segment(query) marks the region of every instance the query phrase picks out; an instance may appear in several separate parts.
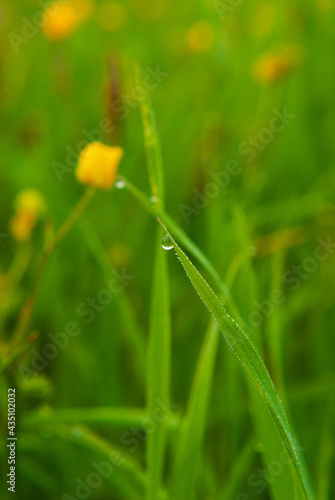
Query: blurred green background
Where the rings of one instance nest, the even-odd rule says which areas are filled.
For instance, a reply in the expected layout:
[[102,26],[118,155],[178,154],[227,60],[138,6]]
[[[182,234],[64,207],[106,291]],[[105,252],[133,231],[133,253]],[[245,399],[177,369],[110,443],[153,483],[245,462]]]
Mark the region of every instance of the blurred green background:
[[[334,88],[335,6],[331,0],[248,2],[176,1],[75,2],[78,21],[66,34],[57,26],[58,38],[34,21],[47,2],[0,0],[1,211],[0,216],[1,249],[2,349],[4,356],[18,312],[32,285],[35,270],[41,254],[45,221],[52,221],[57,228],[70,213],[83,191],[69,167],[60,181],[55,172],[55,163],[72,167],[65,161],[70,147],[78,151],[87,131],[91,141],[104,118],[112,121],[114,132],[103,132],[102,142],[121,145],[126,150],[118,172],[149,194],[142,126],[134,76],[135,63],[140,63],[144,75],[158,68],[164,73],[149,92],[157,120],[165,168],[167,211],[210,259],[228,285],[244,320],[250,323],[250,314],[277,289],[281,289],[286,299],[268,315],[262,313],[259,328],[263,357],[281,393],[304,454],[318,500],[334,498],[334,427],[334,288],[335,261],[333,248],[314,268],[308,261],[313,256],[319,240],[334,239],[334,155],[335,97]],[[33,347],[40,353],[49,333],[62,332],[69,321],[77,322],[82,331],[49,363],[34,381],[24,382],[13,365],[1,379],[1,424],[5,437],[7,386],[17,387],[18,464],[17,497],[59,499],[65,492],[75,497],[75,477],[85,478],[91,471],[95,450],[82,449],[60,435],[51,424],[26,422],[45,408],[144,407],[146,386],[136,366],[136,354],[128,339],[122,307],[131,310],[137,327],[147,338],[156,222],[124,189],[97,193],[80,224],[76,225],[52,258],[42,281],[30,329],[40,334]],[[204,465],[198,477],[195,498],[219,500],[222,488],[234,477],[231,500],[276,498],[269,485],[259,494],[247,479],[261,467],[262,444],[254,435],[249,399],[239,365],[220,337],[209,405],[203,452]],[[172,253],[169,258],[172,335],[171,400],[184,413],[199,350],[209,318]],[[10,233],[9,222],[14,212],[13,201],[21,190],[34,188],[44,197],[48,209],[27,243],[17,243]],[[134,276],[121,293],[88,324],[75,309],[89,297],[95,297],[108,281],[93,246],[104,248],[105,257],[116,270]],[[186,221],[181,206],[195,207],[195,197],[207,190],[212,174],[224,171],[231,160],[238,161],[242,171]],[[92,429],[121,448],[120,437],[130,426],[92,423]],[[91,494],[96,499],[142,498],[122,495],[117,479],[105,482]],[[270,124],[275,111],[286,109],[294,118],[279,132],[258,137]],[[19,282],[11,287],[5,277],[15,255],[27,262]],[[250,459],[239,476],[232,468],[243,460],[240,455],[245,439],[254,436]],[[240,149],[255,136],[259,139],[251,156]],[[165,473],[167,483],[175,446],[172,436]],[[7,469],[7,451],[2,444],[2,483]],[[144,462],[145,438],[135,454],[140,464]],[[23,362],[30,366],[32,353],[28,349]],[[271,477],[280,486],[283,475]],[[3,483],[3,499],[8,490]]]

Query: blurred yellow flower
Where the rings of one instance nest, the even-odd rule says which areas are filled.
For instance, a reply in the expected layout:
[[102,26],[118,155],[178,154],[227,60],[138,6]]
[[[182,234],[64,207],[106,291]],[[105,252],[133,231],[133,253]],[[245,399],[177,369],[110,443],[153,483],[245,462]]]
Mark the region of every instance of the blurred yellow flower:
[[255,79],[262,83],[272,83],[280,80],[289,74],[292,70],[300,65],[302,58],[302,52],[300,47],[296,46],[286,46],[281,52],[262,55],[254,64],[252,70]]
[[76,170],[76,176],[79,182],[99,188],[104,189],[110,189],[114,184],[119,163],[124,153],[123,149],[120,147],[112,147],[99,142],[92,142],[83,149],[80,155],[78,164]]
[[28,189],[19,193],[14,202],[15,213],[9,224],[9,228],[12,235],[16,240],[22,242],[28,240],[34,227],[36,224],[39,218],[45,211],[45,202],[38,190]]
[[190,27],[187,32],[186,37],[186,42],[190,50],[194,52],[204,52],[208,50],[213,46],[214,40],[214,33],[213,28],[211,24],[205,21],[199,21]]
[[115,31],[121,28],[125,23],[127,19],[127,14],[125,8],[121,5],[117,3],[111,2],[104,2],[100,7],[98,15],[99,23],[103,29],[111,31]]
[[68,2],[64,3],[55,2],[50,5],[45,12],[43,27],[43,31],[48,38],[55,40],[59,40],[65,38],[75,30],[81,22],[85,21],[89,16],[93,8],[91,0],[69,0]]

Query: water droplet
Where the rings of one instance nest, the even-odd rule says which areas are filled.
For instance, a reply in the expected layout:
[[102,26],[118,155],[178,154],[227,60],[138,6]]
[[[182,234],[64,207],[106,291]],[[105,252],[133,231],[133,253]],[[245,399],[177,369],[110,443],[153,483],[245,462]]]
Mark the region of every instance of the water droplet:
[[153,203],[157,203],[158,199],[156,196],[152,196],[150,199],[151,202]]
[[119,189],[123,189],[126,185],[126,181],[121,177],[118,177],[115,183],[115,187]]
[[173,245],[170,237],[167,234],[163,237],[162,242],[162,248],[166,250],[171,250],[173,247]]

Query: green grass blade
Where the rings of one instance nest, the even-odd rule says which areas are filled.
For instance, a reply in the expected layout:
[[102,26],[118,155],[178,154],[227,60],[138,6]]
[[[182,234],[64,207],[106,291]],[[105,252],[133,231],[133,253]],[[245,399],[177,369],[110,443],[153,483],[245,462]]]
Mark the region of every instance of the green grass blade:
[[192,499],[195,485],[195,480],[201,464],[202,444],[206,426],[207,414],[212,377],[216,356],[218,341],[219,337],[218,332],[218,328],[214,320],[212,320],[206,333],[201,349],[196,367],[190,396],[186,415],[183,420],[178,447],[178,451],[175,463],[174,480],[174,500]]
[[122,407],[95,407],[91,408],[69,408],[53,409],[49,408],[34,412],[23,413],[21,425],[26,426],[36,426],[44,424],[57,423],[74,423],[79,422],[89,424],[108,424],[116,427],[131,426],[141,426],[141,423],[145,421],[146,414],[142,408]]
[[[134,407],[94,407],[90,408],[63,408],[59,409],[43,408],[37,411],[23,413],[21,423],[22,427],[36,427],[46,424],[69,423],[75,423],[79,422],[92,425],[107,425],[114,428],[135,426],[140,427],[146,430],[148,422],[146,418],[147,414],[145,409]],[[167,418],[167,425],[171,430],[180,428],[181,423],[179,413],[171,413]]]
[[[167,418],[155,419],[158,401],[165,402],[169,400],[170,374],[170,314],[167,260],[165,253],[161,249],[162,230],[159,226],[157,231],[150,316],[150,326],[147,356],[147,418],[154,418],[156,426],[154,432],[148,433],[146,453],[148,476],[147,500],[159,500],[160,492],[163,474],[166,443]],[[156,197],[155,205],[164,207],[164,178],[159,136],[156,125],[154,113],[147,94],[140,104],[143,124],[145,145],[150,184],[151,184],[152,195]],[[140,84],[140,72],[137,66],[137,80]]]
[[[272,314],[268,319],[266,323],[266,327],[269,350],[274,381],[285,403],[285,398],[282,363],[282,332],[283,328],[282,321],[283,314],[282,313],[282,307],[277,306],[274,310]],[[285,271],[284,266],[285,256],[284,252],[278,252],[272,256],[272,281],[271,290],[280,290],[283,295],[282,286],[283,285],[282,278]]]
[[[241,297],[240,304],[244,317],[248,317],[255,309],[255,301],[259,300],[258,280],[255,271],[253,260],[248,250],[252,244],[248,223],[243,211],[238,205],[233,205],[232,210],[232,218],[234,222],[236,239],[240,253],[244,256],[238,274],[237,272],[234,291]],[[248,403],[250,415],[255,431],[259,447],[262,452],[260,456],[265,470],[272,470],[272,464],[283,456],[283,445],[272,418],[257,390],[251,380],[247,379],[249,394]],[[274,500],[287,500],[287,491],[295,491],[296,475],[292,469],[291,464],[283,464],[280,459],[283,469],[281,474],[271,478],[266,484],[270,497]],[[263,330],[259,327],[254,327],[252,334],[253,344],[261,355],[264,351]],[[278,314],[275,310],[267,321]],[[276,384],[279,394],[282,387]],[[275,372],[272,364],[272,377]],[[277,383],[279,379],[274,379]],[[273,285],[272,289],[277,288]]]
[[267,369],[257,351],[248,337],[233,318],[229,316],[220,300],[184,253],[178,246],[166,229],[166,231],[171,239],[175,252],[191,282],[202,300],[216,321],[227,342],[239,360],[257,389],[268,409],[275,423],[281,438],[290,458],[303,492],[306,499],[311,499],[312,497],[308,486],[307,475],[303,469],[299,459],[294,440],[283,405],[281,401]]
[[317,475],[318,479],[318,483],[317,487],[318,493],[318,500],[326,500],[331,498],[331,487],[332,469],[334,454],[334,401],[331,399],[325,412],[324,423],[319,446]]
[[179,225],[165,212],[163,208],[158,206],[156,203],[152,203],[144,193],[125,178],[125,189],[141,204],[143,208],[155,218],[159,217],[165,225],[169,227],[170,231],[178,238],[191,254],[201,263],[220,289],[228,308],[241,324],[244,324],[237,307],[230,292],[228,287],[222,281],[218,273],[215,268],[209,260],[196,244],[192,241]]
[[[144,99],[140,101],[140,107],[142,118],[144,133],[144,137],[147,160],[148,172],[152,195],[156,197],[158,205],[164,205],[164,200],[165,196],[164,189],[164,179],[163,164],[161,152],[161,148],[159,136],[157,131],[156,120],[148,93],[147,91],[144,95]],[[135,70],[135,76],[137,85],[141,85],[141,69],[137,64]]]
[[[169,294],[167,271],[167,261],[165,253],[162,251],[161,244],[162,234],[160,230],[157,235],[156,251],[154,269],[152,299],[150,321],[150,329],[147,362],[147,413],[148,418],[153,418],[157,404],[157,400],[165,402],[169,399],[170,361],[170,327]],[[148,485],[147,496],[147,500],[157,500],[163,473],[167,422],[166,418],[155,422],[156,426],[155,431],[148,435],[147,448]]]

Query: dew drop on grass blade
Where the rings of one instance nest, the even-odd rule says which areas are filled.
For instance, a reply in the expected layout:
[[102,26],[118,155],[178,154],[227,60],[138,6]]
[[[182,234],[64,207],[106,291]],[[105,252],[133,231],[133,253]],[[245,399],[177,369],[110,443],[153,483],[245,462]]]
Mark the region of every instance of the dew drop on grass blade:
[[298,455],[293,435],[289,425],[285,410],[267,369],[264,363],[249,338],[234,319],[229,316],[220,300],[199,272],[184,253],[178,246],[171,236],[164,225],[160,221],[171,241],[177,256],[196,291],[216,321],[227,342],[239,360],[259,392],[265,403],[273,419],[285,447],[289,455],[298,481],[301,487],[305,499],[312,500],[313,497],[310,491],[308,477],[306,472]]

